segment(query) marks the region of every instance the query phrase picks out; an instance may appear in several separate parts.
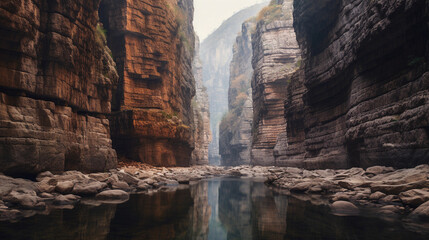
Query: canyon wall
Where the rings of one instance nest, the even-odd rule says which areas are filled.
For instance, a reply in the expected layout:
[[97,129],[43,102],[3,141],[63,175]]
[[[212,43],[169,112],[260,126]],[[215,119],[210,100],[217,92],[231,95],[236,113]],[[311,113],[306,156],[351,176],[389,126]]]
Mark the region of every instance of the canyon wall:
[[300,50],[297,43],[293,25],[292,10],[293,12],[292,0],[287,0],[283,1],[272,1],[269,6],[263,9],[258,16],[258,21],[255,33],[252,37],[253,55],[252,64],[254,71],[252,80],[253,110],[253,115],[251,161],[252,165],[281,165],[276,161],[275,154],[281,152],[281,150],[274,151],[277,142],[283,140],[279,137],[285,137],[286,133],[286,121],[284,117],[284,102],[286,98],[287,86],[291,81],[292,75],[297,68],[300,62]]
[[113,99],[111,120],[113,145],[119,156],[157,166],[189,166],[192,152],[194,147],[192,126],[194,119],[191,103],[192,98],[195,94],[195,87],[192,69],[192,61],[194,53],[193,6],[193,0],[147,0],[143,1],[131,0],[103,0],[100,7],[100,19],[107,31],[108,37],[108,43],[118,68],[119,77],[119,85]]
[[203,81],[208,90],[210,106],[211,122],[210,120],[213,139],[209,147],[209,157],[212,164],[220,164],[219,145],[219,125],[223,116],[228,110],[228,97],[229,69],[232,58],[232,48],[234,44],[237,33],[241,31],[241,26],[244,21],[256,15],[268,3],[261,3],[242,10],[232,16],[223,22],[221,26],[203,41],[201,45],[201,52],[200,54],[203,65]]
[[429,76],[428,69],[429,45],[428,14],[429,2],[425,0],[399,1],[329,0],[312,2],[301,0],[296,0],[294,4],[294,24],[299,44],[303,51],[303,68],[293,76],[285,106],[287,126],[287,154],[285,164],[310,168],[343,168],[355,166],[367,167],[373,165],[382,165],[398,167],[408,167],[429,162]]
[[32,0],[6,0],[0,2],[0,172],[15,175],[35,174],[46,170],[57,171],[78,169],[84,171],[102,171],[116,167],[116,153],[112,148],[109,122],[106,116],[111,110],[112,89],[118,78],[114,63],[106,46],[104,36],[97,26],[99,0],[85,1],[81,0],[71,1],[56,0],[52,1]]
[[193,152],[192,151],[191,165],[200,165],[209,164],[208,151],[209,145],[212,139],[210,125],[210,121],[209,102],[208,98],[207,89],[203,84],[202,69],[202,64],[199,55],[200,43],[198,38],[196,37],[195,49],[195,53],[193,65],[193,72],[195,80],[196,94],[192,100],[192,104],[194,116],[194,129],[193,127],[194,136],[195,148]]
[[237,37],[233,49],[233,55],[230,67],[230,77],[228,95],[228,113],[222,120],[220,124],[219,131],[220,135],[219,140],[219,152],[221,155],[221,165],[226,166],[232,166],[237,165],[250,164],[251,133],[253,113],[252,102],[251,88],[250,84],[253,72],[251,63],[252,55],[252,46],[251,35],[256,26],[256,18],[245,22],[242,26],[242,30]]

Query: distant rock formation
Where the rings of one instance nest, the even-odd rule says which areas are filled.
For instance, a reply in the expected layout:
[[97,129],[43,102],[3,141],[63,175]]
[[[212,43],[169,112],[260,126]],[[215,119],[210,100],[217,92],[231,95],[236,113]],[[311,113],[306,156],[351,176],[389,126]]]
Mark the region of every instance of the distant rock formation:
[[232,59],[232,52],[231,50],[234,44],[237,33],[241,31],[241,26],[244,21],[256,15],[268,3],[262,3],[247,8],[237,13],[228,19],[214,32],[203,41],[201,45],[201,52],[200,54],[203,65],[203,81],[208,90],[210,106],[211,122],[211,128],[213,136],[213,139],[209,147],[209,157],[212,164],[219,164],[220,157],[219,152],[219,125],[223,116],[228,110],[228,94],[229,72],[229,66]]
[[[254,71],[252,82],[253,98],[253,119],[251,161],[252,165],[280,165],[276,161],[274,155],[274,149],[278,140],[279,136],[285,136],[286,126],[286,121],[284,117],[284,101],[286,97],[287,86],[291,80],[292,74],[298,67],[300,60],[300,52],[293,27],[292,6],[293,0],[286,0],[284,1],[273,1],[265,8],[260,12],[255,33],[252,38],[253,52],[253,58],[252,63]],[[282,150],[276,150],[277,153]]]
[[241,32],[237,37],[233,49],[233,57],[230,66],[230,78],[228,94],[228,106],[229,110],[227,114],[222,120],[219,129],[220,133],[219,144],[219,151],[221,155],[221,165],[228,166],[250,164],[251,132],[253,115],[252,96],[252,92],[250,84],[253,72],[251,63],[252,57],[252,46],[251,35],[256,26],[254,18],[243,23]]
[[194,79],[192,71],[192,61],[194,53],[193,6],[193,0],[163,0],[127,1],[103,0],[100,9],[100,18],[108,32],[108,43],[117,64],[120,78],[112,109],[113,113],[111,118],[113,145],[120,156],[158,166],[189,166],[192,152],[194,148],[192,127],[194,119],[191,101],[195,93]]
[[210,143],[212,139],[210,125],[210,121],[209,102],[208,98],[207,89],[203,84],[202,69],[202,64],[199,56],[200,42],[197,36],[195,46],[195,53],[193,65],[193,70],[195,81],[196,90],[196,94],[192,101],[192,104],[194,116],[194,136],[195,148],[192,154],[191,165],[202,165],[209,164],[208,152],[208,148]]
[[97,12],[100,1],[39,1],[18,1],[0,1],[0,142],[0,172],[13,175],[21,175],[36,174],[44,170],[59,171],[65,170],[102,171],[116,167],[117,161],[116,153],[112,148],[109,122],[106,116],[111,110],[112,90],[118,78],[114,63],[106,46],[104,34],[97,24],[98,20]]

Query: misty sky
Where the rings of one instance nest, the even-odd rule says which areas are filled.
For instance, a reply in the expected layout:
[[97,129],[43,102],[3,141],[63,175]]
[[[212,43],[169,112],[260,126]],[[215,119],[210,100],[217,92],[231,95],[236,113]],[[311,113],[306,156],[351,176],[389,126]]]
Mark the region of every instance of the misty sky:
[[222,24],[222,22],[231,16],[235,13],[245,8],[255,4],[263,2],[268,0],[194,0],[195,11],[194,24],[195,30],[200,38],[201,41]]

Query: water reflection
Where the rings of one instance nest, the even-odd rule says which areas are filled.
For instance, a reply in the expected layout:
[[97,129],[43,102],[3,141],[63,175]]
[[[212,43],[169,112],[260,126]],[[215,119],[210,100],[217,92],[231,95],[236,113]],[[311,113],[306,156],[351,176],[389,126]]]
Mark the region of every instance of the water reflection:
[[187,231],[192,227],[192,223],[188,220],[192,215],[193,198],[189,189],[182,189],[172,192],[163,192],[149,196],[139,197],[133,197],[125,204],[118,205],[115,217],[111,223],[110,233],[107,238],[112,240],[121,239],[128,239],[132,240],[137,239],[157,240],[178,239],[191,239],[191,231]]
[[107,235],[109,234],[110,224],[115,215],[116,209],[116,205],[103,205],[98,207],[90,206],[79,206],[72,210],[57,210],[53,211],[48,215],[38,215],[34,217],[28,218],[16,223],[0,222],[0,239],[5,240],[28,240],[32,239],[39,240],[47,240],[54,239],[59,240],[82,239],[90,239],[99,240],[106,239]]
[[92,206],[80,205],[72,210],[56,210],[47,215],[40,215],[14,223],[0,222],[0,239],[82,239],[86,240],[111,239],[155,239],[159,240],[168,239],[227,240],[244,239],[248,240],[267,239],[397,239],[429,239],[425,236],[406,230],[399,221],[387,222],[376,218],[358,217],[340,217],[331,215],[327,207],[315,206],[300,200],[277,194],[271,191],[261,182],[239,179],[212,179],[187,187],[182,187],[173,191],[165,191],[150,195],[133,195],[128,202],[118,205],[110,205]]
[[[272,191],[268,190],[262,182],[256,182],[249,180],[242,180],[230,179],[221,181],[219,191],[219,218],[227,233],[225,239],[250,239],[274,239],[283,239],[286,232],[286,214],[280,207],[287,209],[287,201],[286,197],[274,196]],[[276,197],[278,200],[279,206],[276,205]]]

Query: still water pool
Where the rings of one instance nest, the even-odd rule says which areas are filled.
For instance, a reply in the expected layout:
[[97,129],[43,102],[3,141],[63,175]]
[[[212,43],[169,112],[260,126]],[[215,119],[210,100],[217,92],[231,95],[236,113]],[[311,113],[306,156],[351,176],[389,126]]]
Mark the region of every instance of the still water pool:
[[153,194],[132,195],[128,202],[116,205],[110,204],[95,206],[81,204],[70,210],[54,210],[48,215],[37,215],[20,221],[16,223],[0,222],[0,239],[26,240],[33,239],[65,240],[130,239],[154,240],[175,239],[200,239],[221,240],[242,239],[246,240],[259,239],[275,240],[280,239],[306,239],[310,240],[335,239],[355,240],[360,239],[376,240],[383,239],[403,239],[410,240],[429,239],[429,235],[420,234],[409,230],[399,221],[385,221],[378,218],[359,216],[340,217],[332,215],[328,207],[314,206],[307,202],[273,192],[260,181],[245,179],[220,178],[203,181],[188,187],[181,187],[175,190],[163,191]]

